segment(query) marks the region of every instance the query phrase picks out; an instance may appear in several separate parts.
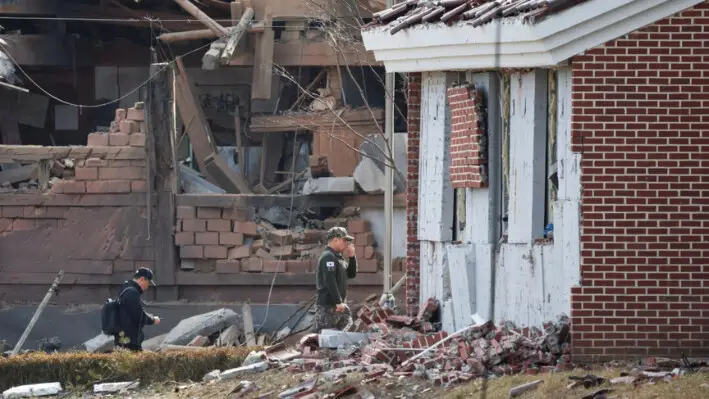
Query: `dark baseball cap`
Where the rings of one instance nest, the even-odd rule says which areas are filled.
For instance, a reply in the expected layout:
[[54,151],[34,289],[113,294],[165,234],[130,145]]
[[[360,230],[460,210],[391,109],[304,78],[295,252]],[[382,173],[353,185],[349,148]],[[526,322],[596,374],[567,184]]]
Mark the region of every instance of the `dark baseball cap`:
[[156,286],[153,273],[149,268],[142,267],[138,269],[137,269],[134,275],[135,280],[136,279],[141,278],[141,277],[146,279],[149,280],[152,286]]
[[347,241],[353,241],[354,237],[350,236],[347,231],[344,227],[333,227],[327,231],[327,239],[328,241],[334,238],[341,238]]

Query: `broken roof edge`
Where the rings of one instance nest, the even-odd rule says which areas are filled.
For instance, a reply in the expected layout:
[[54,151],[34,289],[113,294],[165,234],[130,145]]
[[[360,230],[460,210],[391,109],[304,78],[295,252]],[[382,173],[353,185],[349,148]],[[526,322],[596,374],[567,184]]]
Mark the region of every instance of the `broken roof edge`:
[[520,21],[500,20],[474,28],[463,22],[448,26],[442,23],[415,26],[391,35],[387,26],[371,28],[362,32],[363,41],[367,50],[373,51],[377,60],[383,62],[387,72],[419,72],[451,70],[546,67],[553,66],[587,50],[624,35],[703,2],[703,0],[591,0],[553,15],[535,24],[524,23]]

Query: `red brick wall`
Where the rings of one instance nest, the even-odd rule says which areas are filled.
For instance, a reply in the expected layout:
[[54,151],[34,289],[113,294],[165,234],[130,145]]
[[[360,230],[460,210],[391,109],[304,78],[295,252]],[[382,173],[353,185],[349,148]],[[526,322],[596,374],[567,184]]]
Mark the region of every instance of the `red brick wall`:
[[709,248],[706,243],[709,226],[709,66],[709,5],[703,4],[573,58],[573,150],[582,153],[582,208],[581,255],[582,287],[572,289],[573,349],[577,358],[657,355],[706,355],[709,351],[706,343],[709,339]]
[[420,123],[421,79],[421,73],[410,73],[408,83],[407,120],[408,129],[407,171],[406,211],[407,245],[407,252],[405,269],[406,279],[406,287],[405,296],[407,313],[412,316],[416,315],[418,312],[420,285],[420,246],[417,235],[419,168]]
[[450,173],[453,188],[478,188],[486,186],[487,180],[485,167],[487,163],[486,150],[486,136],[480,125],[482,119],[479,107],[482,103],[482,98],[473,85],[468,84],[450,88],[446,91],[452,116],[451,147],[451,158]]

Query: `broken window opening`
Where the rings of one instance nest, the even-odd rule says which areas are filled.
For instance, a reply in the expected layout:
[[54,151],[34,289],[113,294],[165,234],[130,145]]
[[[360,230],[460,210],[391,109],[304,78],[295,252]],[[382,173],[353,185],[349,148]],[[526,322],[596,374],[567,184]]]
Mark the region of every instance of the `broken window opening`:
[[510,164],[509,153],[510,145],[509,141],[510,135],[510,125],[511,103],[510,98],[511,82],[509,73],[503,73],[501,76],[502,80],[501,113],[501,123],[502,143],[501,150],[502,172],[502,181],[501,188],[502,192],[501,199],[501,215],[502,219],[501,223],[503,236],[507,234],[508,226],[508,220],[510,193],[509,181],[510,169]]
[[557,70],[548,70],[548,100],[547,107],[548,119],[547,124],[546,147],[545,190],[545,215],[544,238],[553,238],[553,220],[554,204],[557,199],[558,183],[556,142],[557,144],[557,115],[558,111],[557,78]]

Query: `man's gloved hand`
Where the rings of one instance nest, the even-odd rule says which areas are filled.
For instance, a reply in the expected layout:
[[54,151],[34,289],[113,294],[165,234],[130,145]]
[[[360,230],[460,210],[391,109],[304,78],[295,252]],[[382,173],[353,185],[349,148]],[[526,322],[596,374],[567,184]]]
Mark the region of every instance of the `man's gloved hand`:
[[342,313],[349,310],[348,306],[344,303],[339,303],[341,304],[336,305],[336,311]]
[[354,256],[355,256],[355,245],[350,243],[347,247],[344,252],[344,257],[348,259]]
[[154,316],[154,324],[156,325],[160,324],[160,318],[156,316]]

